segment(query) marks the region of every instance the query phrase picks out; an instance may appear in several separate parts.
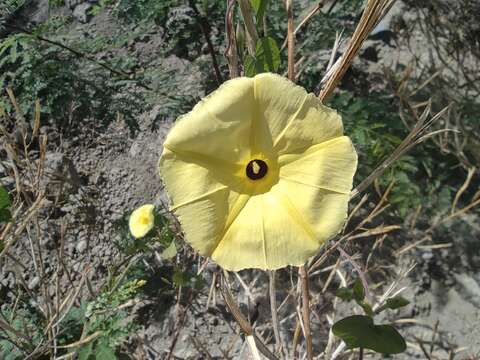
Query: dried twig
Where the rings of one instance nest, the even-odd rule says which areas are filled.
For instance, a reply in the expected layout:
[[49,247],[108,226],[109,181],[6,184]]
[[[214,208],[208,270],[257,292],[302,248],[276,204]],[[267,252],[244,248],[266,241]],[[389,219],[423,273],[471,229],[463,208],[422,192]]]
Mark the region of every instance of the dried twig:
[[270,360],[279,360],[258,337],[255,333],[252,327],[248,321],[241,312],[239,308],[235,302],[228,288],[225,277],[222,276],[220,282],[220,287],[221,293],[226,305],[244,333],[248,336],[252,336],[259,351]]
[[453,201],[451,209],[451,214],[453,214],[454,213],[458,202],[461,196],[469,186],[469,185],[475,173],[476,169],[477,168],[473,167],[468,169],[468,173],[466,179],[464,183],[457,192]]

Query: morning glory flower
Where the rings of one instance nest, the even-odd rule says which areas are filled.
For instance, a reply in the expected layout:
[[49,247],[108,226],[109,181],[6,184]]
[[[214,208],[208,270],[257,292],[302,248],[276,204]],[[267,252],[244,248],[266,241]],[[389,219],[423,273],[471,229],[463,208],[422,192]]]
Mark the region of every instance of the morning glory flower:
[[323,105],[314,94],[309,94],[301,87],[278,75],[268,73],[249,78],[237,78],[228,81],[194,107],[192,111],[178,119],[165,141],[159,167],[171,204],[171,208],[181,223],[187,242],[202,255],[210,257],[225,269],[235,271],[247,268],[276,269],[289,265],[301,265],[318,252],[321,246],[340,231],[345,221],[353,178],[357,165],[357,154],[349,138],[343,135],[343,124],[337,112]]

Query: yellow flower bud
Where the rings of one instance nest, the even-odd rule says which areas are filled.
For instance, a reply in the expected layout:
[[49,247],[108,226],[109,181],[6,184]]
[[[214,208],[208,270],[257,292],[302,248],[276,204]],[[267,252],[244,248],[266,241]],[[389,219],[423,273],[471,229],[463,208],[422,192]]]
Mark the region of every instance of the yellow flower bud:
[[154,205],[150,204],[147,204],[140,207],[133,211],[129,219],[129,228],[131,233],[135,238],[139,238],[143,237],[153,228],[154,224]]

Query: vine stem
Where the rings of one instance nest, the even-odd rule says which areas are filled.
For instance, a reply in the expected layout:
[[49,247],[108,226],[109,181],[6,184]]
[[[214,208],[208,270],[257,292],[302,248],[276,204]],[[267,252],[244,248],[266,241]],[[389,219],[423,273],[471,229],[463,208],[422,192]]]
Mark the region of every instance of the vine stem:
[[312,340],[310,326],[310,319],[309,290],[309,286],[308,271],[305,264],[299,268],[299,273],[301,281],[302,299],[302,314],[304,329],[304,335],[306,343],[307,357],[308,360],[313,360],[313,353]]

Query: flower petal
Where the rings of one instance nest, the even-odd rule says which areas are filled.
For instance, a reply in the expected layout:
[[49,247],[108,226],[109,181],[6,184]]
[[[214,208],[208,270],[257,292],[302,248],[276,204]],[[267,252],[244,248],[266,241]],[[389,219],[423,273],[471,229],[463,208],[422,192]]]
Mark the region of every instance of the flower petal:
[[271,191],[277,197],[286,199],[302,218],[305,223],[313,234],[318,247],[325,242],[340,232],[347,217],[349,194],[344,194],[325,190],[317,189],[312,187],[281,180]]
[[193,154],[177,154],[165,148],[159,163],[160,173],[164,181],[171,203],[171,208],[174,209],[196,201],[213,193],[228,188],[240,191],[240,179],[236,176],[237,168],[231,165],[227,165],[209,158],[202,158]]
[[239,197],[238,193],[232,192],[227,189],[222,189],[188,204],[188,206],[181,206],[175,209],[175,214],[182,226],[185,236],[186,241],[203,256],[210,256],[217,246],[220,238],[224,232],[228,218],[232,205],[236,203]]
[[274,146],[275,151],[279,154],[284,154],[299,153],[307,149],[312,146],[343,135],[343,126],[341,118],[336,111],[321,104],[320,100],[313,94],[308,94],[305,101],[300,109],[287,125],[282,133],[275,139]]
[[225,269],[236,271],[247,268],[277,269],[289,265],[302,265],[306,259],[317,251],[319,246],[302,225],[296,222],[287,208],[274,196],[269,193],[265,193],[250,198],[247,204],[239,214],[216,248],[212,255],[212,259]]
[[314,188],[323,189],[345,194],[349,194],[352,188],[353,178],[357,165],[357,155],[350,139],[346,136],[342,136],[311,147],[302,154],[290,155],[284,155],[279,158],[280,170],[280,179],[293,183],[302,184]]
[[[237,163],[250,153],[250,138],[253,114],[255,108],[253,80],[249,78],[238,78],[227,82],[195,106],[192,111],[178,119],[177,122],[168,135],[165,142],[165,147],[175,152],[200,154],[208,158],[218,159],[231,163]],[[227,139],[236,139],[233,142]]]
[[333,110],[323,105],[319,99],[313,94],[308,94],[304,88],[296,85],[282,76],[267,73],[258,75],[254,78],[255,84],[255,98],[258,104],[259,118],[266,122],[266,130],[255,132],[257,137],[262,136],[257,142],[263,144],[263,150],[273,147],[275,153],[282,154],[302,151],[313,145],[343,135],[343,128],[340,116]]

